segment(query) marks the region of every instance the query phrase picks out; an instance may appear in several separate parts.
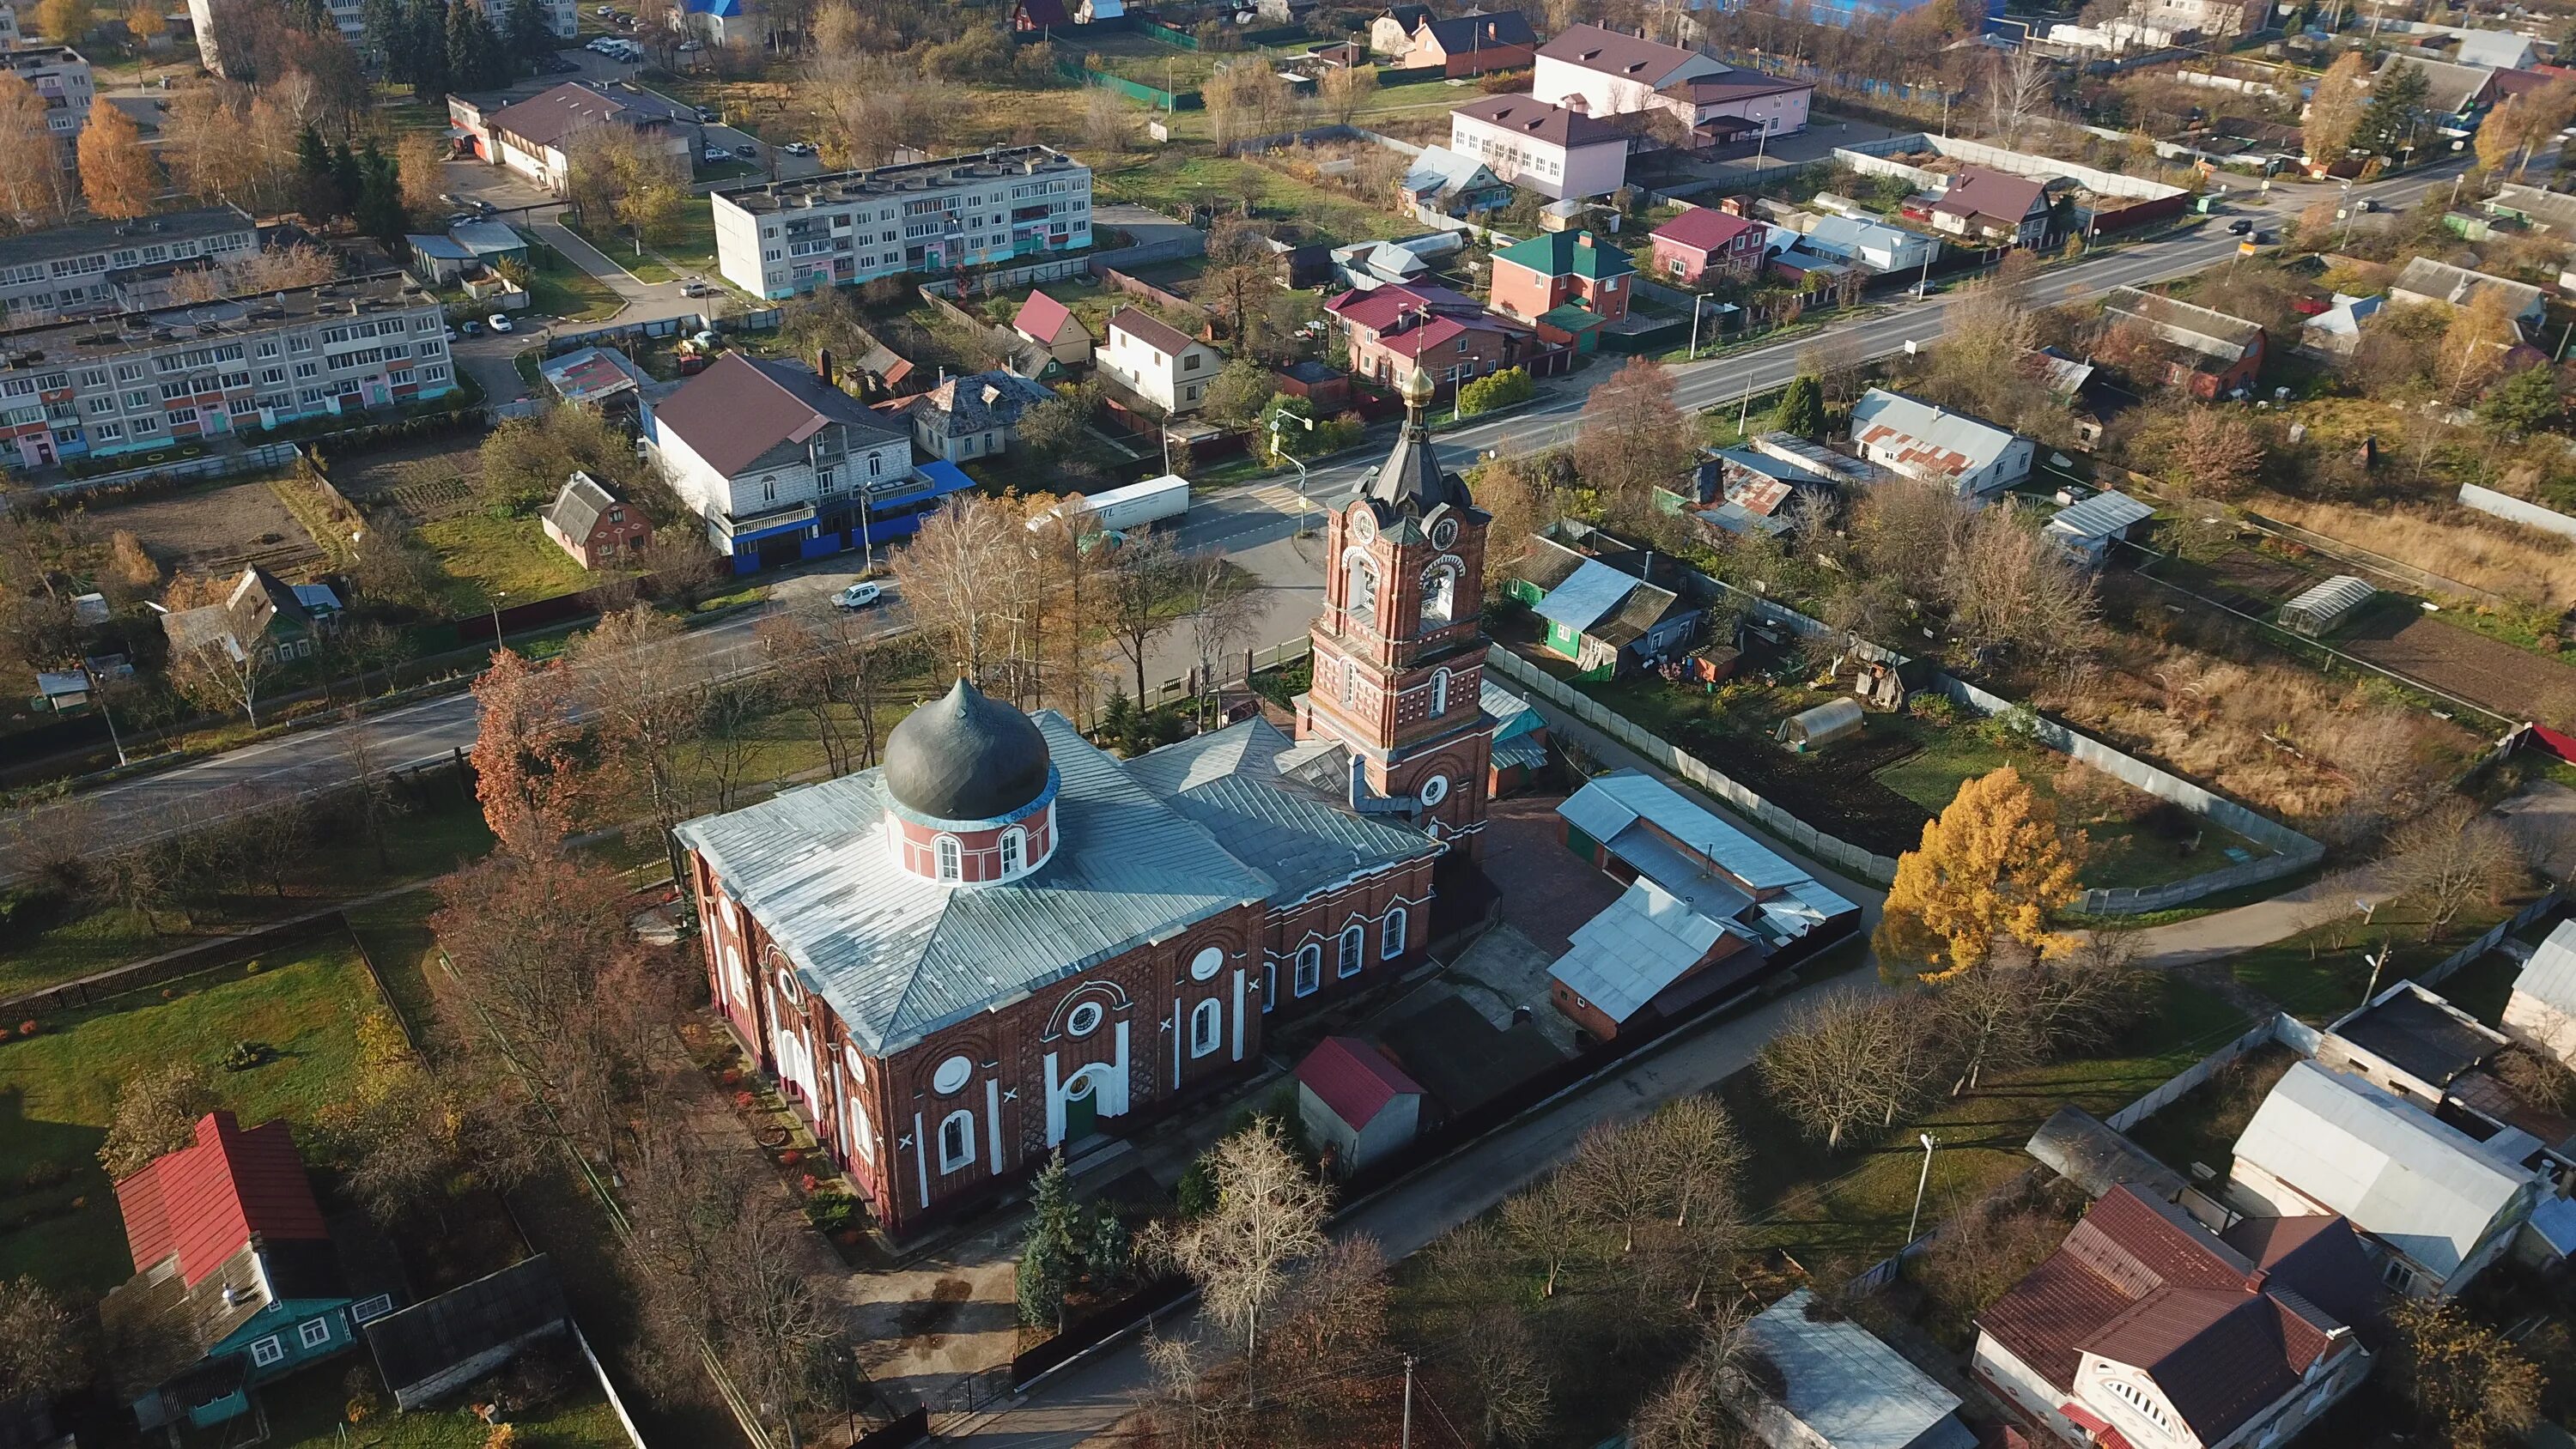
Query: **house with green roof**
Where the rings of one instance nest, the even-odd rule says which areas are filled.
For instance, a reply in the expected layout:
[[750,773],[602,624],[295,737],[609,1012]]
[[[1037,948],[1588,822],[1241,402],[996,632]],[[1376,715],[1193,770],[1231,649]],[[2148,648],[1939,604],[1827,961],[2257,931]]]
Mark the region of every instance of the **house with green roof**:
[[1494,253],[1490,303],[1497,312],[1535,324],[1544,342],[1574,345],[1581,353],[1595,350],[1601,324],[1627,316],[1634,266],[1628,254],[1585,231],[1545,232]]

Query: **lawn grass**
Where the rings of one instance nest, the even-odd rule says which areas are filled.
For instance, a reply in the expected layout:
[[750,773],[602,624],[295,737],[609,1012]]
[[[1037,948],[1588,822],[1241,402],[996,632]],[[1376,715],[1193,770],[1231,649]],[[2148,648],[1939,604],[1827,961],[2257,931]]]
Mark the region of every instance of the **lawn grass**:
[[494,591],[503,592],[514,605],[581,591],[597,580],[548,539],[536,518],[494,518],[482,511],[468,511],[419,525],[415,536],[433,552],[446,576],[441,598],[450,614],[490,608]]
[[1745,1204],[1754,1214],[1753,1245],[1783,1250],[1821,1278],[1863,1268],[1904,1243],[1924,1154],[1917,1135],[1929,1131],[1937,1141],[1922,1211],[1923,1226],[1938,1222],[2032,1165],[2023,1148],[2033,1131],[2060,1106],[2071,1103],[2103,1117],[2135,1100],[2246,1028],[2246,1013],[2218,995],[2171,974],[2157,977],[2158,1000],[2148,1016],[2119,1040],[2086,1057],[1987,1075],[1978,1090],[1960,1098],[1939,1097],[1881,1133],[1864,1133],[1830,1154],[1775,1106],[1756,1071],[1740,1072],[1719,1090],[1752,1151],[1743,1181]]
[[608,284],[549,251],[545,264],[531,269],[528,284],[532,310],[568,320],[584,321],[603,320],[614,315],[623,306],[623,300]]
[[1167,210],[1189,206],[1205,206],[1231,213],[1248,202],[1257,217],[1300,221],[1323,239],[1346,244],[1388,236],[1405,224],[1401,218],[1239,157],[1185,156],[1172,150],[1142,163],[1109,169],[1094,176],[1098,192],[1109,199],[1134,202]]
[[652,255],[649,249],[639,254],[632,235],[622,230],[611,230],[575,225],[567,211],[559,220],[566,230],[588,242],[598,251],[640,281],[654,283],[676,280],[678,275]]
[[2401,901],[2380,906],[2367,924],[2356,914],[2230,958],[2226,964],[2238,983],[2269,998],[2283,1010],[2312,1025],[2325,1025],[2360,1005],[2371,988],[2373,968],[2370,958],[2385,944],[2390,956],[2377,977],[2377,990],[2417,975],[2477,937],[2517,908],[2516,903],[2494,904],[2476,900],[2443,929],[2432,931],[2420,904]]
[[[0,1232],[0,1280],[27,1273],[56,1288],[104,1292],[131,1275],[112,1185],[97,1160],[121,1081],[171,1062],[209,1067],[222,1100],[249,1126],[281,1118],[305,1127],[349,1092],[356,1049],[354,1024],[381,1004],[352,944],[339,937],[308,943],[249,966],[228,967],[53,1017],[40,1034],[0,1048],[0,1222],[36,1221]],[[217,1065],[226,1052],[243,1040],[267,1044],[275,1055],[251,1071],[229,1072]],[[23,1184],[40,1163],[68,1172],[59,1186],[31,1191]]]
[[[375,1377],[362,1355],[338,1360],[259,1389],[261,1405],[269,1420],[271,1449],[484,1449],[494,1431],[470,1410],[470,1393],[443,1407],[396,1413],[379,1388],[380,1409],[357,1426],[345,1423],[345,1378],[354,1368]],[[577,1352],[565,1344],[551,1351],[558,1355],[557,1374],[566,1389],[541,1409],[512,1418],[511,1449],[608,1449],[631,1442]],[[234,1438],[190,1438],[190,1447],[234,1443]],[[237,1437],[240,1425],[225,1426]]]
[[2299,1057],[2296,1052],[2275,1042],[2258,1047],[2222,1068],[2207,1081],[2136,1124],[2126,1135],[2149,1153],[2178,1173],[2187,1173],[2194,1162],[2211,1167],[2217,1181],[2225,1181],[2232,1165],[2232,1148],[2275,1083]]

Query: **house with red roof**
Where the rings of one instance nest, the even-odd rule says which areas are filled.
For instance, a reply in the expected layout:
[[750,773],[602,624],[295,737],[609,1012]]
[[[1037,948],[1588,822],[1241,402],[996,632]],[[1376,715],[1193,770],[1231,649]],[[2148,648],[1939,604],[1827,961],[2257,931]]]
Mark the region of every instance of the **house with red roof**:
[[1694,207],[1650,232],[1654,272],[1661,278],[1685,285],[1753,277],[1759,273],[1765,253],[1766,226],[1713,208]]
[[2376,1315],[2379,1278],[2355,1229],[2340,1215],[2246,1218],[2216,1234],[2180,1208],[2120,1183],[2098,1199],[2056,1252],[1980,1315],[1972,1368],[1979,1381],[2037,1430],[2064,1443],[2122,1446],[2194,1445],[2225,1449],[2287,1442],[2367,1376],[2372,1357],[2354,1333]]
[[1347,292],[1325,303],[1326,313],[1343,332],[1352,373],[1401,389],[1417,370],[1428,371],[1441,391],[1510,366],[1527,366],[1546,352],[1532,326],[1493,314],[1472,298],[1437,285],[1418,283]]
[[1330,1152],[1337,1171],[1347,1174],[1370,1166],[1411,1142],[1421,1129],[1424,1089],[1374,1045],[1350,1036],[1331,1036],[1319,1044],[1295,1069],[1301,1120],[1314,1143]]
[[1088,364],[1092,359],[1093,339],[1078,318],[1063,304],[1040,290],[1036,290],[1024,301],[1014,318],[1012,328],[1019,336],[1045,349],[1055,362],[1068,367]]
[[201,1429],[248,1413],[253,1388],[354,1348],[358,1323],[393,1310],[391,1292],[357,1295],[284,1121],[245,1130],[230,1112],[218,1110],[197,1122],[193,1144],[159,1158],[115,1185],[136,1275],[104,1298],[99,1312],[117,1349],[111,1357],[116,1386],[146,1432],[184,1421]]

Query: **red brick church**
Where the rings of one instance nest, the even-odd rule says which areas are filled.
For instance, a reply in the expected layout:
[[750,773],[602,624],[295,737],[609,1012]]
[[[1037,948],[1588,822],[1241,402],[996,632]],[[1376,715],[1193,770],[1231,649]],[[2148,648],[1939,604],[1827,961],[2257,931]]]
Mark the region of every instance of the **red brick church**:
[[1055,712],[1028,715],[962,681],[892,731],[882,766],[684,825],[715,1004],[895,1233],[904,1235],[988,1197],[1038,1165],[1055,1146],[1131,1130],[1256,1071],[1266,1020],[1352,993],[1417,963],[1430,931],[1435,863],[1457,842],[1471,858],[1481,845],[1493,721],[1479,704],[1487,641],[1478,622],[1486,516],[1435,457],[1420,397],[1408,388],[1409,423],[1384,466],[1330,525],[1327,609],[1313,627],[1314,687],[1297,701],[1295,740],[1259,717],[1121,762]]

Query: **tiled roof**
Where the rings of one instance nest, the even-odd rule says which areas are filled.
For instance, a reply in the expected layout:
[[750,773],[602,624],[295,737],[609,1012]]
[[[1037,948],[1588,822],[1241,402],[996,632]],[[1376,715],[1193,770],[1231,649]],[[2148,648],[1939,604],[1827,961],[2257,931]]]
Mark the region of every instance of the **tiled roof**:
[[1345,1035],[1326,1037],[1295,1069],[1295,1078],[1315,1094],[1336,1117],[1354,1129],[1364,1128],[1398,1095],[1423,1095],[1423,1089],[1373,1045]]
[[839,423],[873,442],[897,431],[859,401],[830,386],[800,361],[755,360],[737,352],[727,352],[706,370],[689,379],[653,409],[657,426],[672,430],[713,469],[727,477],[740,472],[776,446],[805,443],[830,424]]
[[1974,165],[1961,167],[1932,209],[1936,212],[1987,219],[2005,227],[2017,227],[2042,203],[2046,184],[2039,179]]
[[1495,261],[1508,261],[1548,277],[1572,275],[1598,280],[1626,275],[1636,270],[1627,253],[1585,231],[1544,232],[1494,253]]
[[1650,233],[1651,237],[1706,252],[1713,252],[1727,248],[1744,232],[1761,230],[1760,224],[1708,207],[1694,207],[1660,226]]
[[640,96],[633,93],[608,94],[583,83],[569,82],[490,112],[484,117],[487,128],[505,132],[538,147],[561,147],[575,132],[605,123],[641,127],[669,119],[669,108],[639,104]]
[[1189,335],[1137,308],[1129,306],[1120,308],[1109,320],[1108,329],[1113,333],[1124,332],[1142,341],[1167,356],[1176,357],[1201,344]]
[[145,1273],[175,1252],[182,1282],[193,1288],[256,1239],[263,1244],[329,1240],[323,1220],[287,1123],[278,1120],[244,1131],[231,1112],[218,1110],[196,1123],[194,1144],[157,1159],[115,1186],[136,1273]]
[[1644,85],[1659,86],[1674,70],[1699,57],[1696,53],[1588,23],[1564,29],[1537,53],[1541,56]]
[[1067,323],[1072,323],[1076,330],[1082,330],[1081,325],[1066,306],[1039,289],[1031,293],[1014,316],[1013,328],[1024,336],[1051,343],[1061,335]]
[[1560,148],[1573,148],[1613,141],[1624,142],[1626,133],[1614,124],[1523,94],[1494,95],[1451,108],[1453,116],[1463,116],[1532,140]]

